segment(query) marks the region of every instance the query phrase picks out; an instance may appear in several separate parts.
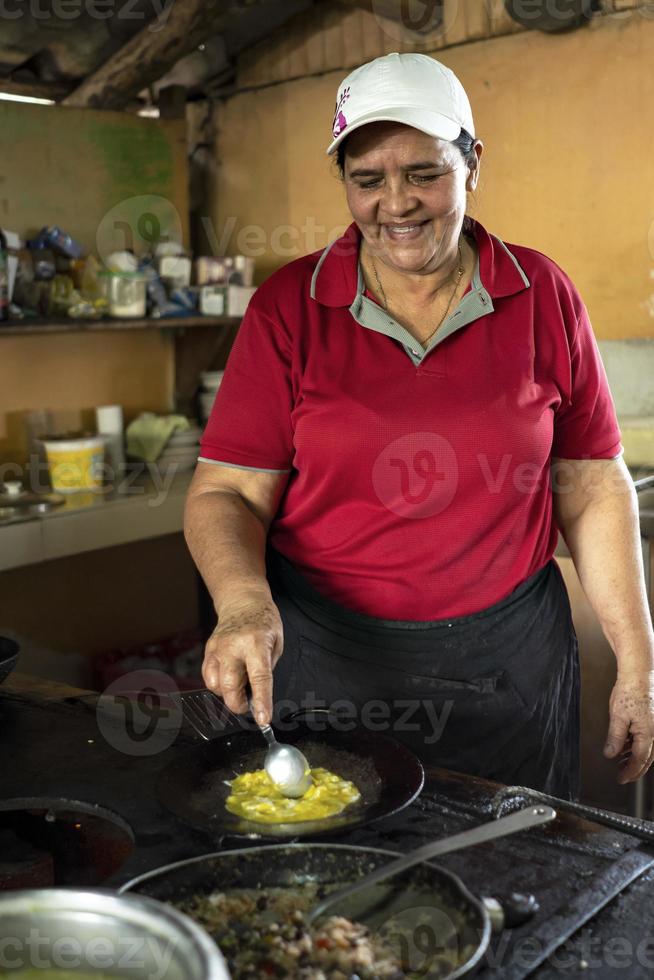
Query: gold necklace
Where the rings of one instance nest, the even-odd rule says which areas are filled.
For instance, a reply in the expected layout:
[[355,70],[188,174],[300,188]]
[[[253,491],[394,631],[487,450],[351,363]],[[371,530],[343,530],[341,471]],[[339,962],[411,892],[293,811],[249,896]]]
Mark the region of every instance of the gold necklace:
[[[444,313],[435,329],[425,339],[420,342],[424,349],[426,349],[430,341],[437,332],[446,318],[459,285],[464,272],[460,243],[458,246],[458,256],[459,262],[457,278]],[[390,314],[386,295],[375,262],[374,257],[371,252],[371,261],[376,280],[380,291],[386,312]]]

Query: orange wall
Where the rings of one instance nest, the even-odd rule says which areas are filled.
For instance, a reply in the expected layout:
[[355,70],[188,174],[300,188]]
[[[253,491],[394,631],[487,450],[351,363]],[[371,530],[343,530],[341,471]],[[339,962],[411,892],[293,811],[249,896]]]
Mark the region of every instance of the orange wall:
[[[501,237],[540,249],[558,261],[575,280],[590,310],[596,333],[601,339],[654,336],[654,182],[652,174],[654,83],[654,20],[638,11],[624,11],[625,16],[600,17],[590,26],[560,37],[526,30],[445,48],[434,54],[460,75],[469,93],[478,130],[486,145],[481,181],[469,211]],[[349,219],[341,187],[325,154],[337,86],[348,70],[342,69],[245,91],[223,102],[216,112],[216,168],[210,212],[217,237],[233,224],[229,248],[248,249],[247,225],[261,277],[296,255],[320,247]],[[373,56],[361,47],[361,62]]]
[[29,411],[42,408],[54,410],[55,422],[59,417],[64,428],[76,427],[76,416],[81,414],[92,420],[94,406],[106,404],[122,404],[128,421],[142,410],[170,411],[173,385],[172,340],[166,332],[154,330],[131,333],[113,332],[0,337],[0,462],[22,462],[26,455],[24,416]]

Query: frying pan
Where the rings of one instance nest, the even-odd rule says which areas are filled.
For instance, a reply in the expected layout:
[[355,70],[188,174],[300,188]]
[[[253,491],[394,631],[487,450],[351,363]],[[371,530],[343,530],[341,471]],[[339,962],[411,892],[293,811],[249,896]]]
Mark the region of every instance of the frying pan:
[[[376,869],[399,855],[382,849],[333,844],[299,844],[269,845],[210,854],[168,865],[135,878],[123,885],[120,891],[133,891],[167,902],[186,902],[195,896],[233,889],[298,888],[308,881],[327,886],[341,886]],[[487,949],[491,931],[490,917],[483,903],[469,892],[458,876],[435,865],[424,864],[407,871],[379,887],[380,897],[370,928],[376,929],[385,924],[392,934],[400,929],[408,936],[409,962],[414,975],[429,980],[452,980],[473,972]]]
[[342,812],[329,818],[300,822],[267,824],[248,820],[227,811],[224,806],[230,791],[228,782],[241,773],[262,768],[267,747],[258,728],[254,731],[242,730],[225,735],[181,753],[162,770],[157,783],[157,793],[161,803],[186,823],[209,832],[221,841],[227,835],[284,839],[329,834],[345,831],[395,813],[410,804],[420,794],[424,781],[424,771],[421,763],[408,747],[387,736],[358,727],[346,732],[333,730],[324,717],[319,731],[298,720],[290,731],[280,733],[281,740],[299,747],[313,767],[324,767],[353,782],[362,796]]
[[0,636],[0,683],[3,682],[16,665],[20,650],[19,646],[14,640]]

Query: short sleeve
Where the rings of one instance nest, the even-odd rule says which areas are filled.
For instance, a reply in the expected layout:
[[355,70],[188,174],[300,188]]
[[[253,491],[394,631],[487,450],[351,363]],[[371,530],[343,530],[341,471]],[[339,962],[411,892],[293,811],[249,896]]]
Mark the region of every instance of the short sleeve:
[[293,455],[292,426],[291,342],[287,329],[258,307],[256,293],[248,306],[229,356],[224,376],[201,442],[200,460],[261,469],[287,471],[291,468]]
[[617,457],[622,452],[621,437],[613,402],[604,368],[586,308],[583,303],[570,348],[570,384],[568,396],[562,403],[555,415],[552,456],[571,459],[595,458],[599,459]]

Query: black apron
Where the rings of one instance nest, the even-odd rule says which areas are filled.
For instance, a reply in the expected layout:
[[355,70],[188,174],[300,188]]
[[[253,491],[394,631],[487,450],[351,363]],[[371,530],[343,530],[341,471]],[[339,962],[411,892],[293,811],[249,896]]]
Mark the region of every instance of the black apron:
[[330,708],[330,727],[347,731],[357,724],[389,735],[409,745],[425,763],[484,777],[506,784],[527,786],[563,798],[576,799],[579,789],[579,715],[580,693],[578,649],[567,592],[559,569],[554,559],[516,588],[508,597],[478,613],[445,620],[423,621],[389,621],[353,612],[320,595],[286,558],[269,547],[267,555],[268,580],[284,626],[284,652],[274,671],[275,720],[279,723],[293,709]]

